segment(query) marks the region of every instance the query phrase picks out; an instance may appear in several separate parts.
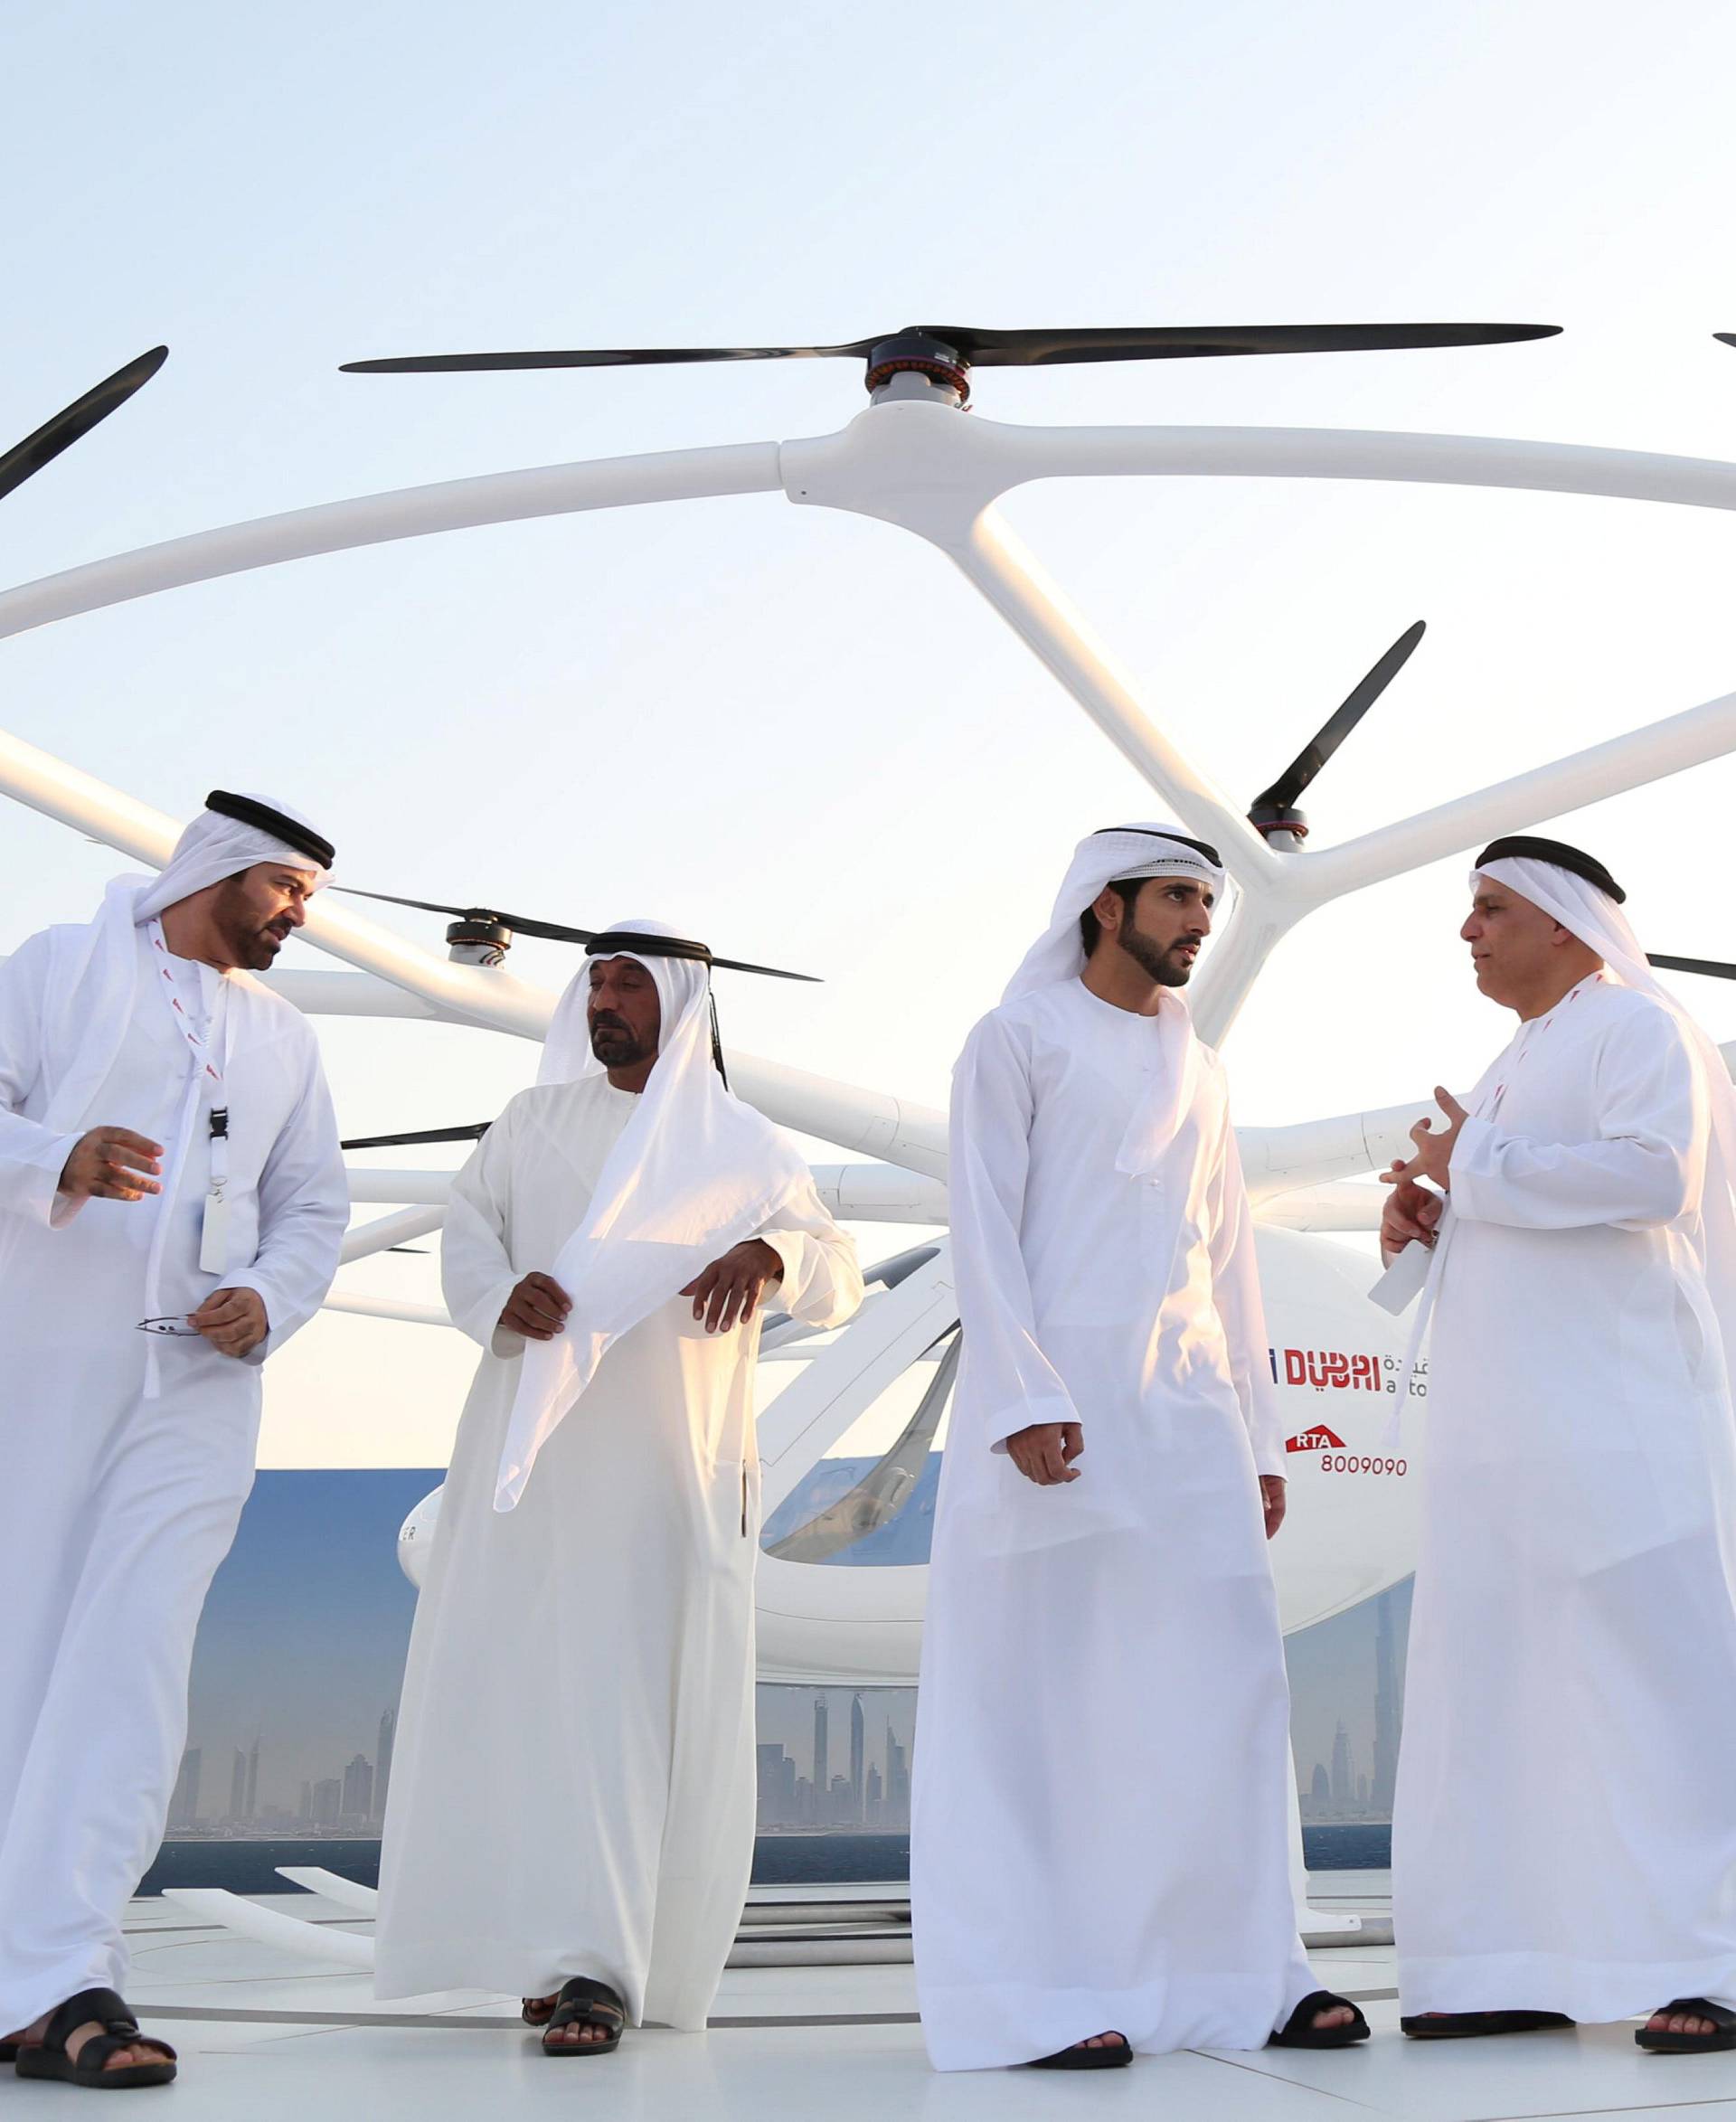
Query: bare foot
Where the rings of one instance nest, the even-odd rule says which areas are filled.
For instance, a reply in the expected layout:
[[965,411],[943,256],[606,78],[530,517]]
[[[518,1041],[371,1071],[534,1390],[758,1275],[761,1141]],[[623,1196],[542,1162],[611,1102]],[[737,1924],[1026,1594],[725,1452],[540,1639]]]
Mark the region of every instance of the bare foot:
[[549,2029],[542,2036],[542,2045],[549,2050],[563,2047],[579,2048],[599,2044],[610,2038],[610,2030],[599,2025],[573,2022],[559,2028]]
[[525,1997],[522,1999],[522,2016],[527,2023],[535,2026],[544,2025],[552,2014],[557,2001],[557,1995],[552,1994],[542,1997]]
[[1718,2031],[1714,2023],[1694,2014],[1661,2010],[1652,2014],[1647,2023],[1646,2031],[1654,2032],[1665,2032],[1693,2036],[1711,2035]]
[[1124,2035],[1112,2031],[1071,2044],[1071,2048],[1095,2050],[1125,2048],[1127,2044]]
[[1351,2024],[1355,2017],[1354,2008],[1345,2004],[1318,2010],[1310,2021],[1312,2029],[1317,2031],[1330,2031]]
[[[105,2070],[167,2062],[171,2060],[164,2045],[143,2039],[114,2051],[102,2063]],[[105,2032],[106,2029],[98,2022],[86,2022],[75,2029],[65,2042],[65,2051],[70,2060],[76,2062],[86,2042],[92,2037]],[[6,2038],[23,2047],[41,2044],[52,2014],[45,2014],[29,2028]]]

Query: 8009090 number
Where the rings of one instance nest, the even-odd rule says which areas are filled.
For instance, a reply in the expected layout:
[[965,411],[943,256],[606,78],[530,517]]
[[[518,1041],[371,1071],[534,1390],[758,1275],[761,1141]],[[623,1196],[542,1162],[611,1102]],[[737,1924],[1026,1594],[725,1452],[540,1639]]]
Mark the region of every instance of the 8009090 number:
[[1407,1461],[1401,1457],[1395,1458],[1367,1455],[1342,1453],[1323,1453],[1320,1461],[1322,1470],[1328,1472],[1404,1476],[1407,1471]]

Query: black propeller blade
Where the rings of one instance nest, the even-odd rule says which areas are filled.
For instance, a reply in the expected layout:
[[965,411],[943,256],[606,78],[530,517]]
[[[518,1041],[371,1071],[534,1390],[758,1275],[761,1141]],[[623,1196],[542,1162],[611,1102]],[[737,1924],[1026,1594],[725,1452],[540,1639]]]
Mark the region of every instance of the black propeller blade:
[[1357,684],[1317,733],[1270,787],[1255,798],[1249,816],[1262,830],[1306,831],[1306,821],[1296,806],[1301,795],[1406,663],[1424,636],[1427,623],[1419,619],[1398,638]]
[[1736,333],[1725,333],[1720,332],[1713,335],[1714,338],[1729,345],[1736,346]]
[[339,1146],[345,1151],[405,1146],[424,1145],[480,1140],[492,1126],[491,1121],[463,1126],[344,1140]]
[[397,357],[341,363],[345,373],[443,373],[663,364],[794,358],[856,358],[867,361],[870,390],[899,368],[951,371],[960,379],[973,366],[1014,367],[1107,361],[1455,347],[1534,339],[1555,335],[1560,326],[1506,323],[1265,325],[1233,327],[1135,326],[1003,330],[927,324],[848,343],[816,345],[561,350]]
[[465,908],[344,887],[332,887],[346,894],[434,913],[442,913],[465,921],[498,924],[518,934],[551,940],[585,944],[598,932],[505,913],[497,910],[477,907]]
[[[586,946],[602,931],[534,920],[485,907],[460,907],[344,887],[332,887],[349,895],[449,916],[459,921],[495,926],[520,935]],[[821,984],[817,977],[714,956],[710,960],[712,967],[811,984]]]
[[1736,979],[1736,964],[1696,958],[1647,953],[1648,963],[1658,968],[1728,979]]
[[145,354],[91,389],[25,439],[0,456],[0,497],[12,492],[113,412],[155,374],[167,358],[168,347],[160,345]]

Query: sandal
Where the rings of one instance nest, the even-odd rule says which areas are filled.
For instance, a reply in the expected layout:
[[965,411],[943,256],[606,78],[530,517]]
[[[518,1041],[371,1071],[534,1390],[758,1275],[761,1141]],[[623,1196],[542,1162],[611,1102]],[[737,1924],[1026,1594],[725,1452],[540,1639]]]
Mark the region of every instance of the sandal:
[[[624,2004],[618,1993],[606,1984],[587,1976],[575,1976],[562,1985],[544,2031],[541,2052],[552,2057],[585,2056],[609,2052],[618,2047],[626,2018]],[[574,2023],[605,2028],[609,2037],[599,2042],[550,2044],[547,2034]]]
[[[1118,2045],[1094,2049],[1080,2044],[1071,2046],[1049,2056],[1033,2060],[1024,2067],[1052,2070],[1079,2070],[1119,2068],[1130,2063],[1133,2052],[1124,2035],[1118,2035]],[[1097,2038],[1107,2039],[1107,2034]]]
[[1679,2014],[1711,2020],[1716,2031],[1709,2034],[1692,2034],[1641,2027],[1634,2034],[1637,2044],[1652,2052],[1684,2053],[1726,2050],[1736,2047],[1736,2013],[1702,1998],[1677,1999],[1659,2009],[1663,2014]]
[[[78,1994],[62,2004],[49,2021],[41,2043],[18,2044],[14,2067],[18,2078],[55,2080],[83,2087],[121,2089],[167,2084],[176,2078],[175,2050],[154,2037],[144,2037],[129,2007],[115,1991],[95,1987]],[[111,2070],[103,2068],[106,2059],[120,2049],[141,2044],[161,2051],[164,2061]],[[85,2040],[75,2060],[67,2054],[65,2042],[80,2025],[96,2021],[104,2031]]]
[[1401,2016],[1401,2030],[1407,2036],[1420,2039],[1449,2039],[1557,2030],[1573,2030],[1578,2023],[1561,2014],[1533,2010],[1507,2010],[1406,2016]]
[[[1267,2046],[1321,2050],[1343,2048],[1370,2037],[1372,2029],[1359,2008],[1347,1998],[1325,1991],[1313,1992],[1298,2003],[1283,2027],[1270,2035]],[[1320,2012],[1346,2007],[1354,2014],[1349,2023],[1330,2027],[1316,2027],[1311,2022]]]

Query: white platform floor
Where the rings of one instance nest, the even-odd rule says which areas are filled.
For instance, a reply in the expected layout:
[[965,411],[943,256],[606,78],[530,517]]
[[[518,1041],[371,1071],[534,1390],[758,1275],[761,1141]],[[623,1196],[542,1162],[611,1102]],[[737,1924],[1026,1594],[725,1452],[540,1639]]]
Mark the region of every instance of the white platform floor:
[[[185,2122],[448,2122],[512,2114],[582,2115],[645,2122],[1017,2122],[1085,2112],[1182,2122],[1562,2122],[1569,2117],[1623,2117],[1625,2122],[1693,2122],[1736,2109],[1736,2055],[1656,2059],[1635,2049],[1629,2025],[1491,2041],[1418,2045],[1399,2035],[1392,1948],[1353,1944],[1312,1955],[1321,1983],[1357,1998],[1375,2028],[1373,2042],[1341,2054],[1184,2052],[1078,2079],[1009,2071],[937,2076],[926,2064],[909,1966],[737,1969],[727,1974],[708,2035],[639,2030],[610,2058],[557,2063],[544,2059],[517,2019],[517,2001],[459,1992],[376,2007],[366,1976],[327,1967],[197,1921],[166,1901],[137,1900],[128,1917],[136,1965],[130,1996],[144,2023],[175,2042],[184,2061],[176,2087],[139,2096]],[[0,2122],[68,2116],[78,2097],[68,2088],[26,2084],[1,2072]],[[1316,1887],[1383,1917],[1370,1874],[1337,1874]],[[312,1897],[287,1895],[269,1905],[365,1930],[367,1925]]]

